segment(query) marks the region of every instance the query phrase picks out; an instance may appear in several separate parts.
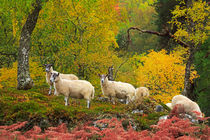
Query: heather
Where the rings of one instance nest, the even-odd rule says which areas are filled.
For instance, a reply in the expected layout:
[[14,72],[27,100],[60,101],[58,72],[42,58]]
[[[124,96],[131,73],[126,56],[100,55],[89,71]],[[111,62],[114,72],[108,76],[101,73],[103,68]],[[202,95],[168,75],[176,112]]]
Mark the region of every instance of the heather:
[[[182,117],[178,114],[185,112],[182,108],[177,111],[177,107],[171,111],[162,103],[152,98],[148,98],[138,102],[127,105],[117,101],[115,106],[107,101],[102,101],[100,98],[96,97],[93,101],[90,109],[87,109],[85,100],[81,100],[71,99],[69,107],[64,105],[63,96],[50,96],[46,94],[48,90],[45,86],[26,91],[19,91],[13,88],[2,89],[0,93],[1,106],[0,123],[0,139],[43,139],[105,139],[161,139],[208,139],[210,136],[210,128],[207,124],[208,118],[205,119],[203,123],[199,124],[197,123],[193,123],[189,120]],[[155,112],[154,109],[157,104],[162,104],[165,108],[163,112]],[[163,119],[159,121],[159,117],[169,114],[170,119],[165,120]],[[132,113],[133,110],[143,110],[143,112]]]
[[165,120],[160,120],[157,125],[151,125],[152,130],[135,131],[130,124],[127,126],[126,131],[122,124],[122,120],[118,120],[117,118],[108,119],[104,119],[96,121],[96,124],[103,124],[107,126],[106,128],[102,129],[96,126],[93,126],[91,122],[88,122],[82,125],[78,125],[78,126],[69,132],[65,124],[63,123],[56,127],[50,127],[43,132],[39,126],[35,126],[30,130],[22,133],[14,130],[21,129],[27,122],[18,123],[8,126],[0,126],[0,134],[1,132],[0,138],[3,139],[22,139],[20,140],[29,139],[83,139],[103,139],[101,140],[118,139],[146,140],[167,139],[173,139],[184,140],[186,139],[191,140],[197,139],[208,140],[210,136],[210,129],[208,126],[204,125],[197,126],[192,123],[188,120],[181,119],[174,116],[172,118]]

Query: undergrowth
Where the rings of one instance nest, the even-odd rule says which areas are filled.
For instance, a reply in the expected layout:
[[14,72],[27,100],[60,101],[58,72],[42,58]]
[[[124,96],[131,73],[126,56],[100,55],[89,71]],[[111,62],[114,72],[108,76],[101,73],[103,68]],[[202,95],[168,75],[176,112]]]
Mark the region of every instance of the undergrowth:
[[[62,123],[66,123],[68,128],[72,128],[79,123],[94,120],[97,118],[102,119],[99,117],[105,114],[111,114],[112,117],[123,118],[131,119],[136,125],[138,130],[147,129],[152,124],[157,123],[159,116],[163,115],[163,113],[158,113],[154,112],[153,108],[155,104],[145,100],[144,107],[139,104],[134,104],[126,105],[119,102],[115,105],[114,105],[107,101],[105,102],[100,100],[96,97],[91,102],[91,108],[89,109],[86,108],[86,100],[70,99],[70,105],[65,107],[64,102],[64,97],[60,96],[48,95],[48,90],[47,86],[36,87],[27,91],[23,90],[17,90],[14,88],[4,88],[0,90],[0,125],[10,125],[15,123],[24,121],[28,121],[28,127],[24,131],[30,130],[33,126],[37,125],[43,130],[50,126],[56,126]],[[142,114],[138,113],[136,114],[132,114],[132,109],[141,109],[146,111]]]

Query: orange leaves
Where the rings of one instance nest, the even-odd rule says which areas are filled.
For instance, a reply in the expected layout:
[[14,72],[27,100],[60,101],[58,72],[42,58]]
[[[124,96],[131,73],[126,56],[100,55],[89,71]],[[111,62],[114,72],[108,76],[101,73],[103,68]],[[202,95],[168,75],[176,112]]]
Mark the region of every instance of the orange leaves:
[[[183,55],[183,51],[180,47],[180,49],[173,52],[173,53],[169,54],[164,50],[162,50],[158,52],[156,52],[152,50],[149,54],[144,56],[141,58],[141,62],[143,62],[143,64],[139,66],[136,73],[137,75],[137,79],[139,86],[145,86],[151,89],[151,94],[155,97],[153,98],[159,99],[163,102],[165,103],[170,102],[171,98],[176,95],[181,93],[181,92],[184,87],[184,82],[185,66],[183,62],[184,58],[180,56]],[[191,79],[196,78],[197,75],[195,71],[193,71],[194,75],[192,75]]]

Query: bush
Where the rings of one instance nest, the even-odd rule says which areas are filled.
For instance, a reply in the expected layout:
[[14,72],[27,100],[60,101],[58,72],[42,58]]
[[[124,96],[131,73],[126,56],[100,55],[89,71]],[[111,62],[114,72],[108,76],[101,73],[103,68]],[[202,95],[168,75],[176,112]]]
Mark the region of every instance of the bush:
[[200,139],[207,140],[210,136],[210,127],[203,124],[201,126],[193,124],[190,121],[175,117],[171,117],[173,118],[165,120],[161,120],[155,125],[151,126],[152,130],[150,131],[146,130],[138,132],[133,129],[131,125],[129,125],[126,131],[121,123],[125,120],[123,119],[119,120],[115,118],[108,119],[104,119],[96,121],[95,124],[107,126],[105,128],[101,129],[97,127],[92,125],[92,122],[88,122],[82,125],[79,125],[71,131],[69,132],[64,122],[57,127],[50,127],[43,133],[41,133],[41,128],[35,126],[30,130],[23,133],[16,130],[25,126],[27,122],[18,123],[8,126],[0,126],[0,139],[25,139],[29,138],[38,139],[92,139],[100,139],[104,140],[113,139],[128,139],[135,140],[139,139],[143,140],[150,139],[176,139],[180,140],[189,139]]

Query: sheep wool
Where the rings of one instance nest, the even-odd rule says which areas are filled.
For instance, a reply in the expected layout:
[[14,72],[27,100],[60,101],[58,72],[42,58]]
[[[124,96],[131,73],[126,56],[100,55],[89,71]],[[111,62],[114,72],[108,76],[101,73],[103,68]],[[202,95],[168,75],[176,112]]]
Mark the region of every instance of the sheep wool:
[[94,99],[94,95],[95,91],[94,88],[91,83],[85,80],[71,80],[63,79],[60,75],[59,73],[52,73],[51,78],[50,77],[51,82],[54,82],[56,88],[57,94],[57,95],[61,94],[65,96],[65,105],[67,106],[69,101],[69,97],[75,98],[78,99],[86,99],[87,101],[87,108],[91,107],[90,106],[90,103],[91,99]]
[[144,87],[140,87],[136,89],[136,93],[135,100],[141,99],[145,97],[149,97],[149,92],[148,88]]
[[[50,87],[48,95],[49,94],[50,96],[52,89],[53,84],[54,83],[50,82],[50,78],[52,73],[58,73],[58,72],[53,70],[52,64],[45,64],[46,77],[46,81]],[[76,75],[72,74],[60,74],[60,76],[64,79],[74,80],[78,80],[78,77]],[[56,95],[56,89],[54,85],[55,92],[54,90],[54,95]]]
[[[198,117],[202,118],[202,113],[200,109],[200,108],[196,102],[194,102],[185,96],[181,95],[177,95],[173,97],[172,100],[172,108],[173,108],[178,104],[179,104],[183,105],[185,112],[195,118],[199,118]],[[200,114],[198,114],[194,112],[198,112]]]
[[99,75],[101,79],[101,87],[103,95],[104,95],[110,98],[110,99],[113,103],[114,105],[115,103],[113,99],[115,98],[122,99],[126,99],[126,104],[128,104],[130,100],[131,102],[135,96],[135,89],[131,84],[127,83],[113,81],[109,81],[107,77],[108,76],[103,75]]

